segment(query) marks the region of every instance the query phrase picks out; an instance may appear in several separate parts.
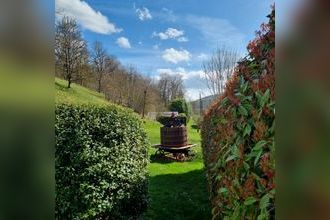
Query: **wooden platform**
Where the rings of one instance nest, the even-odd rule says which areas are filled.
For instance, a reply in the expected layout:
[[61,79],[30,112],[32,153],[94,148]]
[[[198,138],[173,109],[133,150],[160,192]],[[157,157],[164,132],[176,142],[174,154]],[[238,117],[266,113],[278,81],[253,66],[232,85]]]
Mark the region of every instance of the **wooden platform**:
[[196,146],[198,144],[189,144],[185,146],[181,147],[173,147],[163,146],[160,144],[156,144],[151,146],[157,149],[157,150],[155,154],[157,156],[165,156],[171,154],[174,156],[172,157],[179,161],[185,161],[187,157],[188,157],[192,147]]
[[151,146],[158,149],[162,148],[161,149],[167,150],[165,149],[170,150],[179,150],[188,149],[197,145],[198,144],[189,144],[185,146],[181,147],[173,147],[163,146],[160,144],[155,144],[157,145],[153,145]]

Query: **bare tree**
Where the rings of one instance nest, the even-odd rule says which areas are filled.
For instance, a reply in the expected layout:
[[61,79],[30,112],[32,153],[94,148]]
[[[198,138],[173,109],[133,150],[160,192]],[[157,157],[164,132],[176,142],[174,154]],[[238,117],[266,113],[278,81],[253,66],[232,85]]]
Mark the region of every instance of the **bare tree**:
[[177,98],[183,98],[184,96],[184,91],[183,80],[181,75],[174,75],[176,76],[171,76],[170,86],[169,90],[170,88],[170,100],[173,100]]
[[118,70],[118,68],[120,64],[114,56],[109,56],[107,55],[105,59],[105,71],[106,75],[109,75],[114,73],[117,68]]
[[177,98],[181,98],[184,97],[184,87],[182,77],[179,75],[171,75],[167,73],[163,73],[160,75],[160,79],[158,82],[158,87],[160,91],[161,97],[163,99],[165,106],[168,106],[169,102]]
[[136,112],[142,115],[146,114],[149,111],[154,111],[163,110],[163,102],[161,98],[157,83],[153,81],[148,77],[141,74],[132,66],[124,67],[119,64],[112,74],[106,76],[107,80],[104,87],[104,92],[107,99],[115,103],[132,108]]
[[95,74],[96,72],[97,83],[98,83],[97,87],[97,91],[100,92],[102,91],[102,81],[106,72],[106,65],[107,61],[109,58],[101,42],[97,41],[95,41],[93,45],[92,55],[91,59],[94,70]]
[[239,59],[238,53],[234,50],[229,49],[224,46],[217,49],[212,55],[210,59],[203,63],[203,70],[205,74],[205,80],[208,87],[210,91],[213,95],[221,94],[223,92],[226,81],[230,78]]
[[80,57],[77,61],[77,69],[76,71],[77,73],[75,78],[75,82],[83,86],[86,86],[87,82],[93,79],[93,72],[89,63],[89,54],[86,46],[81,52],[81,56]]
[[68,82],[68,88],[70,88],[71,83],[78,78],[79,72],[79,68],[82,64],[86,53],[86,42],[82,39],[80,30],[78,26],[76,21],[72,18],[64,16],[60,21],[56,23],[55,46],[55,61],[57,68],[55,69],[61,72],[57,75],[62,75]]

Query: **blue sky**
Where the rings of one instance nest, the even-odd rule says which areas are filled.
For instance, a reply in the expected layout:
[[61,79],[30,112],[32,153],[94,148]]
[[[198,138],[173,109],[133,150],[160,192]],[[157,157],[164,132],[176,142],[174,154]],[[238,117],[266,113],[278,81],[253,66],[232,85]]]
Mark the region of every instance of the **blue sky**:
[[246,46],[254,37],[255,31],[259,29],[260,24],[267,21],[266,15],[270,12],[270,6],[273,1],[266,0],[166,0],[84,0],[55,0],[56,8],[68,15],[76,18],[82,29],[84,38],[91,45],[96,40],[101,41],[109,54],[116,56],[124,65],[134,65],[140,73],[147,75],[156,79],[160,73],[182,74],[187,91],[187,98],[196,99],[200,90],[205,95],[209,94],[205,84],[202,79],[202,62],[219,46],[225,46],[236,50],[243,55],[246,53]]

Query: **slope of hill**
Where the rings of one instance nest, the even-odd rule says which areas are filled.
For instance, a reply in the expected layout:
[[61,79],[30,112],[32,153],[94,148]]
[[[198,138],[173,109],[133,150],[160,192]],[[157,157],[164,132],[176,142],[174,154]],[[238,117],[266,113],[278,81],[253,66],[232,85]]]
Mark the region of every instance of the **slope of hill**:
[[56,78],[55,79],[55,103],[62,102],[68,103],[85,104],[111,104],[105,99],[104,95],[97,92],[91,90],[82,86],[80,86],[74,83],[71,84],[71,88],[67,88],[67,81],[62,79]]
[[193,113],[196,114],[200,114],[200,109],[202,106],[202,111],[204,111],[220,96],[218,95],[209,95],[211,96],[203,97],[200,101],[199,99],[194,101],[190,102],[192,107]]

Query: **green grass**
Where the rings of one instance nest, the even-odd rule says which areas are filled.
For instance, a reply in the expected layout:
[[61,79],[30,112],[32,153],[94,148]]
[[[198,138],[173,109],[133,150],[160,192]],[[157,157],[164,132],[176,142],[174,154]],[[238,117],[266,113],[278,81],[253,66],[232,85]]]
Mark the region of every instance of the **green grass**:
[[55,78],[55,102],[75,103],[84,104],[110,104],[104,97],[104,95],[97,92],[91,90],[82,86],[80,86],[74,83],[71,84],[71,88],[67,88],[67,81],[57,78]]
[[[149,184],[149,193],[151,200],[150,206],[147,212],[144,216],[144,219],[199,219],[211,219],[211,212],[208,197],[206,181],[203,165],[200,143],[200,135],[196,130],[191,128],[192,123],[188,123],[188,132],[189,142],[199,144],[193,149],[196,154],[193,160],[185,162],[173,162],[168,160],[156,159],[158,160],[152,159],[149,165],[149,173],[150,177]],[[156,122],[145,120],[145,128],[149,137],[151,144],[156,144],[160,142],[160,124]],[[155,153],[155,149],[151,148],[149,151],[150,157]]]

